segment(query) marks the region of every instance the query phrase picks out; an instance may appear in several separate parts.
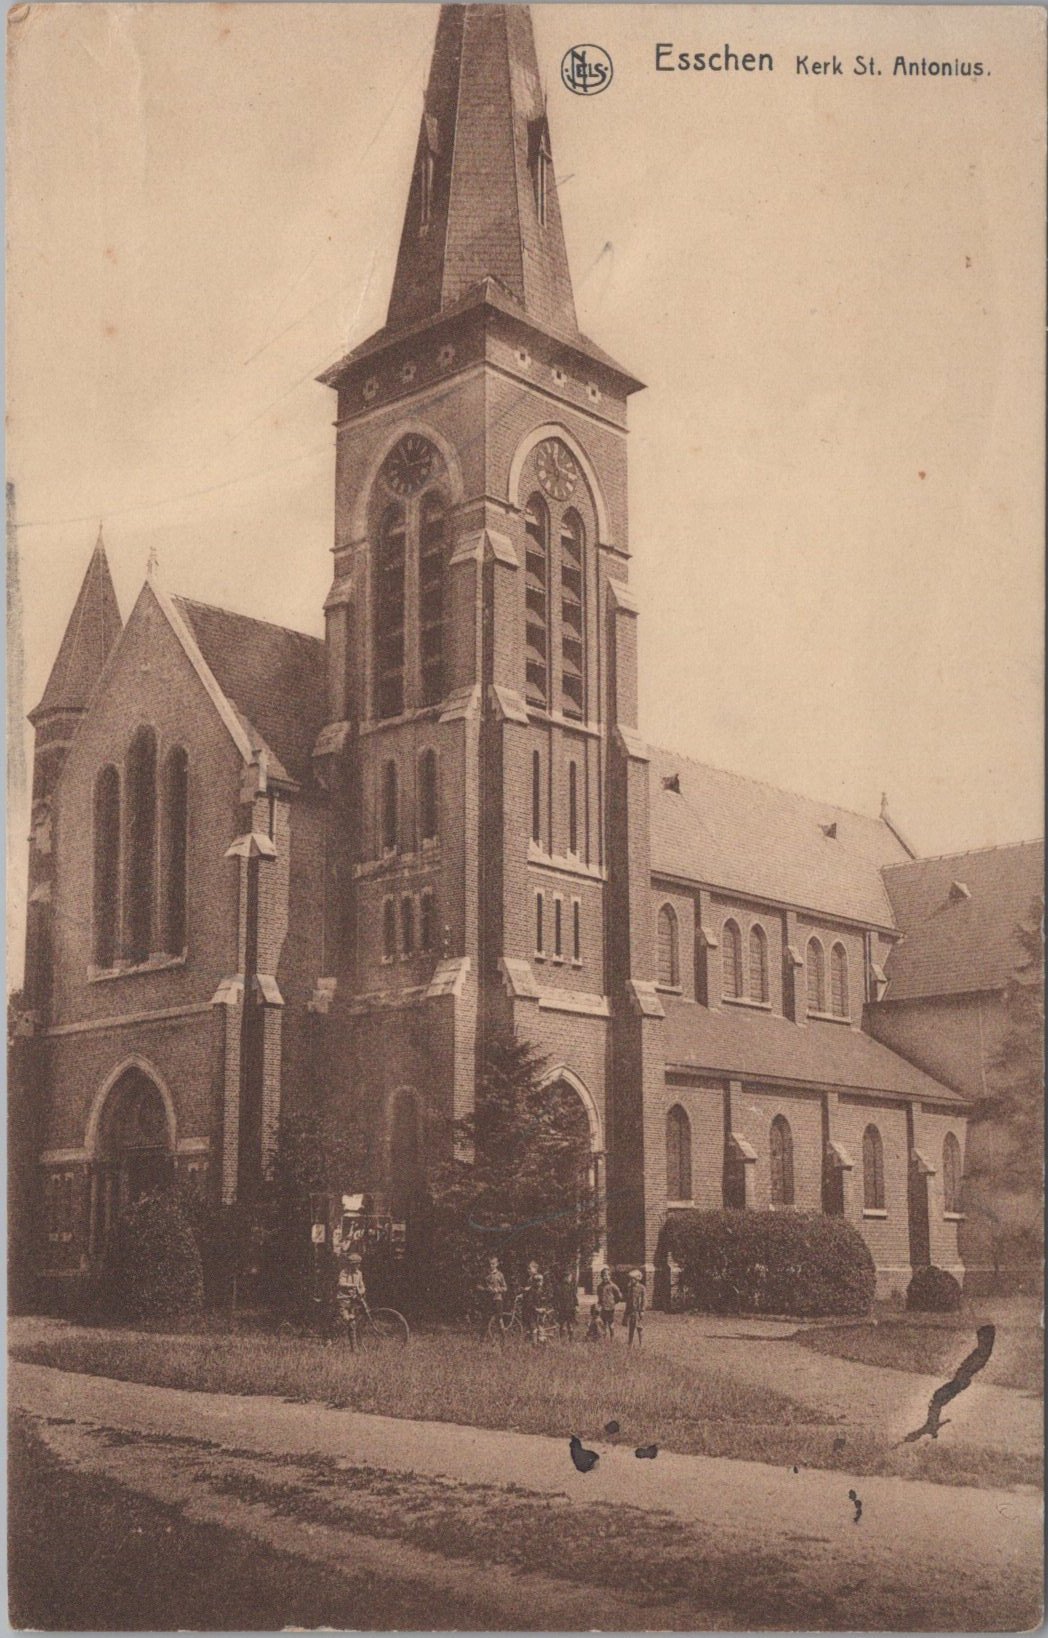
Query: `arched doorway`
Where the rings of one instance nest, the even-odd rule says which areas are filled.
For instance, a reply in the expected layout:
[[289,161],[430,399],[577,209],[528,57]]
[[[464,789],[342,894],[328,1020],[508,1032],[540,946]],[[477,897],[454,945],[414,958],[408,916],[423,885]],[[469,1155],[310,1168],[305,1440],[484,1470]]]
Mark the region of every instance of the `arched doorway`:
[[587,1086],[573,1073],[561,1065],[547,1077],[546,1084],[551,1101],[556,1107],[559,1128],[567,1138],[576,1140],[579,1159],[579,1202],[580,1208],[579,1279],[587,1291],[594,1290],[596,1278],[607,1257],[606,1192],[605,1156],[600,1115]]
[[107,1091],[97,1119],[93,1142],[94,1158],[91,1180],[90,1253],[93,1258],[103,1257],[119,1213],[144,1196],[174,1181],[173,1136],[167,1103],[158,1085],[142,1067],[133,1064],[122,1072]]

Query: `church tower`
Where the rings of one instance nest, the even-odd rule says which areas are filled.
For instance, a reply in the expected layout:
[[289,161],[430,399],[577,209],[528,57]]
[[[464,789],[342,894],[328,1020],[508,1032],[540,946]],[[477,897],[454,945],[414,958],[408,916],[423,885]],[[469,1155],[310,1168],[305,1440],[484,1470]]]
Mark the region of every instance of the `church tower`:
[[640,1159],[639,1044],[651,958],[647,903],[647,762],[636,735],[636,613],[627,585],[626,404],[640,383],[578,331],[546,107],[527,6],[485,4],[441,7],[386,324],[321,377],[338,395],[334,579],[327,601],[328,717],[314,760],[331,797],[330,878],[328,1073],[370,1118],[373,1173],[396,1196],[404,1169],[419,1168],[436,1121],[468,1112],[487,1032],[511,1029],[545,1053],[556,1073],[577,1091],[599,1174],[613,1142]]

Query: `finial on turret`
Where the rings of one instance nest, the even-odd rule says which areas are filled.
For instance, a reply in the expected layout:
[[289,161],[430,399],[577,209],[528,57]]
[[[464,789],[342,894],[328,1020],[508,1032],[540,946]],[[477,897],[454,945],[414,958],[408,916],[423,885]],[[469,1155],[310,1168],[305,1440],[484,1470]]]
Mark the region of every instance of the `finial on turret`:
[[156,577],[159,571],[159,556],[155,544],[150,546],[147,562],[147,579],[151,581]]

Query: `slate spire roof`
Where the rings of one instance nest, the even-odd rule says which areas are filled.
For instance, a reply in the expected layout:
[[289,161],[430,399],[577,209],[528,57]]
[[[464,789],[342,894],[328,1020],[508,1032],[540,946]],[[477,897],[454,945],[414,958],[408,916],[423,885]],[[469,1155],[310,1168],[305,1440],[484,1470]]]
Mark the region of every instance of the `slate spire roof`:
[[100,526],[97,540],[74,608],[40,702],[29,714],[29,720],[35,724],[51,713],[62,711],[84,711],[89,703],[107,658],[122,629],[121,619],[106,555]]
[[442,312],[487,278],[501,286],[537,325],[576,336],[577,323],[529,7],[521,4],[442,5],[441,9],[386,327],[387,333]]

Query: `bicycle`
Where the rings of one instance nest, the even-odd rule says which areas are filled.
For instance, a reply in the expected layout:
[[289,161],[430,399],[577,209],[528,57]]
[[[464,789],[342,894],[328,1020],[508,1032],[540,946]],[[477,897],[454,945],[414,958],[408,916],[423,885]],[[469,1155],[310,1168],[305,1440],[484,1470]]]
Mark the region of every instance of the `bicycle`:
[[520,1310],[521,1297],[517,1297],[509,1309],[502,1309],[492,1312],[490,1304],[478,1293],[467,1312],[467,1323],[471,1331],[493,1346],[502,1346],[507,1340],[516,1341],[523,1339],[524,1331]]
[[352,1304],[313,1298],[310,1309],[298,1318],[286,1320],[279,1326],[277,1335],[281,1340],[319,1338],[328,1344],[340,1339],[348,1340],[351,1351],[373,1351],[383,1347],[402,1348],[410,1341],[410,1329],[403,1315],[391,1308],[370,1308],[365,1299],[359,1298]]

